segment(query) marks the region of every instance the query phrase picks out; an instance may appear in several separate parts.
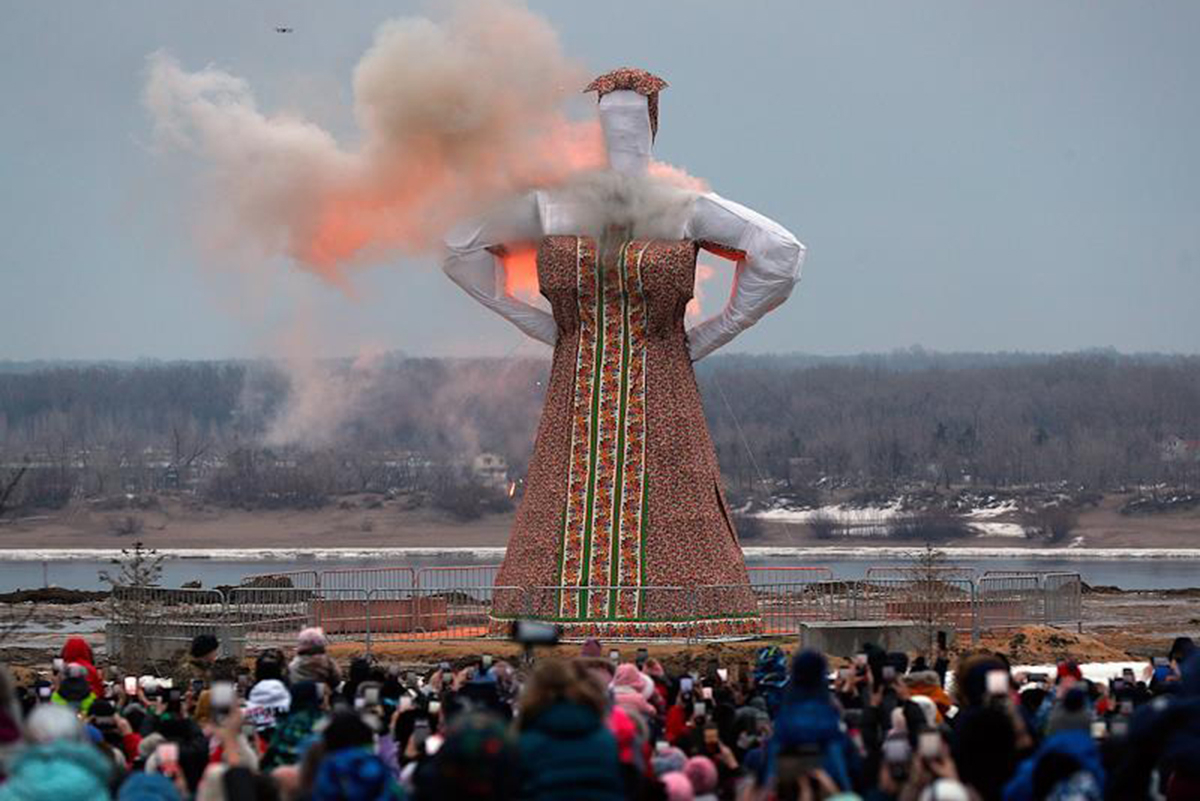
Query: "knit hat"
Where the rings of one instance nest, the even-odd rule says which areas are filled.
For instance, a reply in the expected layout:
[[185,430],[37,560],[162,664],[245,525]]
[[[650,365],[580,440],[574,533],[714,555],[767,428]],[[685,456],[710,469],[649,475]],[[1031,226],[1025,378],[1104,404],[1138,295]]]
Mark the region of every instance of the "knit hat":
[[599,640],[593,637],[587,639],[581,647],[580,652],[580,657],[595,657],[597,658],[602,656],[602,648]]
[[83,736],[83,728],[78,718],[66,707],[49,704],[41,704],[36,707],[26,720],[25,729],[28,740],[33,743],[47,743],[63,740],[79,741]]
[[291,694],[283,683],[276,679],[266,679],[255,684],[249,693],[248,702],[243,710],[245,720],[253,724],[258,732],[272,728],[277,724],[277,716],[285,714],[289,711],[291,704]]
[[694,801],[694,791],[692,785],[687,776],[680,772],[671,772],[661,777],[661,781],[665,788],[668,801]]
[[705,756],[692,756],[687,762],[683,771],[689,780],[695,793],[700,794],[712,793],[716,790],[718,779],[717,769],[711,760]]
[[632,663],[623,663],[617,667],[615,674],[611,682],[612,688],[623,687],[633,689],[644,698],[648,698],[654,691],[653,682],[639,671],[636,665]]
[[203,633],[194,637],[191,644],[190,653],[192,658],[197,659],[207,656],[217,651],[221,645],[218,640],[212,633]]
[[687,758],[683,751],[678,748],[672,746],[662,750],[656,750],[651,761],[655,776],[661,777],[672,772],[682,772],[686,764]]
[[248,699],[250,703],[278,712],[286,713],[289,709],[291,704],[291,694],[283,682],[277,679],[267,679],[258,682],[251,688]]
[[805,650],[800,652],[794,657],[791,667],[791,692],[793,696],[817,697],[826,695],[828,690],[827,665],[824,656],[814,650]]
[[297,652],[301,655],[322,653],[326,650],[327,642],[325,634],[322,628],[318,627],[308,627],[299,632],[297,640]]

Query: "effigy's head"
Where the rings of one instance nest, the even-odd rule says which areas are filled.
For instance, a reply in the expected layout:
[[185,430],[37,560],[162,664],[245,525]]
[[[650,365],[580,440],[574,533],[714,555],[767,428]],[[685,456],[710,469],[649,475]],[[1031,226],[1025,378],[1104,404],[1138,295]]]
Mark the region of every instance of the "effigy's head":
[[637,105],[644,109],[648,120],[651,139],[656,135],[658,124],[658,93],[669,85],[666,81],[645,70],[627,67],[622,67],[597,77],[585,88],[584,92],[597,92],[601,108],[617,106],[627,107]]

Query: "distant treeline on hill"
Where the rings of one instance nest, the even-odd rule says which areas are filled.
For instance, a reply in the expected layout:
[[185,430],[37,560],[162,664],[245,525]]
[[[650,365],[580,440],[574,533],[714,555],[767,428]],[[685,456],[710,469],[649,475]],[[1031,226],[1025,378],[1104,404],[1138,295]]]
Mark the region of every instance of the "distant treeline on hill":
[[[545,360],[421,359],[393,356],[365,368],[338,359],[293,372],[263,361],[30,364],[0,363],[0,483],[25,464],[24,504],[63,502],[69,497],[169,487],[189,489],[218,501],[253,502],[258,492],[285,499],[297,485],[301,495],[414,488],[458,482],[478,453],[495,453],[506,459],[509,477],[520,478],[532,450],[549,364]],[[697,375],[714,441],[727,479],[734,488],[749,488],[761,479],[781,485],[852,486],[970,482],[1000,487],[1059,481],[1098,490],[1133,484],[1197,482],[1200,455],[1200,357],[1124,355],[1103,351],[1068,354],[937,354],[914,349],[888,354],[845,357],[719,355],[698,364]]]

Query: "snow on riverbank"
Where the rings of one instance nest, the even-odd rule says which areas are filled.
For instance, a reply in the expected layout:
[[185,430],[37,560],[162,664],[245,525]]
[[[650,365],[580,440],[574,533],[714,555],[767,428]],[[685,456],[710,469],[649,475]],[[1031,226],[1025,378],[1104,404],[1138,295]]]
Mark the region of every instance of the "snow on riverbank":
[[[766,522],[788,525],[807,525],[816,520],[826,521],[842,529],[843,535],[863,537],[885,537],[889,535],[891,524],[909,514],[898,499],[887,506],[852,506],[844,504],[823,506],[818,508],[795,508],[782,501],[772,508],[752,513],[753,517]],[[1023,538],[1027,535],[1021,523],[997,520],[1002,517],[1014,515],[1019,511],[1015,501],[996,501],[990,497],[983,500],[984,505],[959,513],[968,527],[983,537]]]

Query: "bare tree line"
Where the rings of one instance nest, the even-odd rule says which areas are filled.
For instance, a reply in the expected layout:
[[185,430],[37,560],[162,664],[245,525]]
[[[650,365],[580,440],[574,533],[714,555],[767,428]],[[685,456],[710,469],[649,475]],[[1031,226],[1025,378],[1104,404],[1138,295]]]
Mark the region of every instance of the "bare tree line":
[[[513,478],[523,474],[533,445],[549,364],[540,360],[454,360],[394,358],[355,386],[351,412],[336,420],[331,440],[316,447],[304,443],[264,446],[264,431],[289,401],[289,377],[269,363],[245,362],[45,366],[0,371],[0,501],[11,510],[61,506],[74,497],[98,498],[134,492],[189,491],[220,504],[305,506],[342,493],[383,491],[397,487],[439,489],[461,483],[463,461],[490,451],[507,458]],[[718,456],[731,487],[880,486],[972,483],[1000,487],[1061,482],[1096,490],[1163,482],[1185,486],[1197,484],[1200,462],[1164,460],[1162,444],[1167,437],[1200,438],[1200,359],[1099,354],[938,360],[923,352],[837,361],[788,357],[718,357],[699,364],[697,374]],[[328,362],[330,375],[349,370],[348,363]]]

